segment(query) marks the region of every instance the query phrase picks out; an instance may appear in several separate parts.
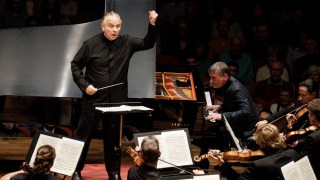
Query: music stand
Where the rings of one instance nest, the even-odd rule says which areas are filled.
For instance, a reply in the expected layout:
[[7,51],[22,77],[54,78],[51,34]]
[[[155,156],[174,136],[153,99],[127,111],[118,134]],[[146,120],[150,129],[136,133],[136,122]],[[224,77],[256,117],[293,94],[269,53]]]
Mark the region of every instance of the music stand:
[[[119,152],[120,159],[119,157],[119,161],[120,160],[118,164],[119,164],[119,168],[118,177],[120,177],[121,160],[121,156],[122,136],[123,116],[124,114],[141,113],[149,113],[154,110],[143,106],[141,102],[120,102],[118,103],[97,103],[93,104],[94,109],[100,113],[105,114],[118,114],[120,115],[119,132],[119,147],[115,149]],[[121,108],[119,107],[123,105],[125,105],[132,108]],[[133,108],[136,106],[138,108]]]

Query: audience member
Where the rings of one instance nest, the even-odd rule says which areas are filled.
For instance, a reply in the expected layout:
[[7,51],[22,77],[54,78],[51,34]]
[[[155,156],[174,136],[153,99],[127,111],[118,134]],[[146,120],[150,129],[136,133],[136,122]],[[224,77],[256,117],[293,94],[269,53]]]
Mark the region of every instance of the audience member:
[[[292,42],[290,42],[286,55],[286,61],[289,65],[291,70],[292,71],[293,65],[296,60],[297,59],[303,56],[305,56],[306,52],[305,53],[306,42],[308,38],[308,36],[306,32],[304,31],[300,31],[293,35],[292,40]],[[288,72],[291,74],[293,72]]]
[[293,107],[295,104],[293,98],[294,100],[294,96],[292,94],[292,90],[290,88],[282,87],[280,91],[279,97],[276,102],[270,105],[270,110],[272,113],[273,114],[283,111],[285,109]]
[[23,2],[23,0],[9,0],[7,3],[7,10],[1,13],[0,14],[0,28],[21,28],[26,26],[26,21],[28,17],[28,15],[26,12],[25,5]]
[[217,61],[218,61],[220,54],[229,50],[230,37],[229,39],[228,34],[228,33],[230,26],[228,21],[221,19],[217,21],[217,33],[220,35],[215,38],[210,38],[208,41],[208,47],[209,49],[208,56],[216,62]]
[[270,74],[271,76],[267,79],[260,81],[256,82],[255,87],[255,92],[254,99],[255,99],[259,98],[264,100],[268,105],[269,106],[264,108],[269,108],[270,104],[268,103],[271,102],[278,98],[281,90],[283,87],[288,88],[289,88],[292,93],[296,92],[295,91],[295,87],[293,83],[290,83],[285,81],[281,78],[281,74],[283,74],[283,63],[280,61],[273,61],[270,65]]
[[230,72],[230,76],[233,76],[235,79],[237,77],[239,66],[238,68],[238,63],[234,61],[231,61],[227,63],[228,68],[229,66]]
[[[270,78],[271,74],[270,75],[270,70],[271,64],[275,61],[282,61],[279,59],[279,55],[278,48],[274,47],[275,46],[270,46],[268,49],[267,64],[257,69],[256,78],[255,77],[256,82],[264,80]],[[282,74],[280,74],[282,80],[289,82],[289,72],[287,68],[285,66],[284,62],[282,62]]]
[[235,37],[230,40],[230,44],[229,51],[220,54],[219,59],[227,64],[227,63],[231,61],[235,61],[238,65],[239,69],[238,68],[238,73],[236,78],[243,82],[243,81],[252,82],[252,84],[254,80],[253,67],[252,61],[250,55],[243,51],[243,43],[239,37]]
[[174,26],[171,32],[170,37],[167,42],[162,42],[161,53],[162,54],[178,57],[182,59],[184,58],[184,55],[191,51],[194,47],[194,42],[191,33],[190,25],[186,18],[180,17],[179,17],[175,19],[175,21]]
[[[182,16],[185,14],[185,2],[182,0],[170,0],[162,5],[159,12],[159,19],[160,23],[164,21],[172,25],[174,24],[174,21],[177,17]],[[169,27],[170,29],[170,26]]]
[[247,167],[246,171],[242,173],[238,173],[233,169],[231,165],[222,158],[222,156],[215,155],[221,152],[218,150],[211,150],[208,154],[210,159],[217,163],[222,176],[224,176],[228,179],[256,179],[263,180],[280,179],[282,178],[281,167],[294,160],[299,156],[295,150],[291,149],[284,149],[284,140],[283,136],[279,131],[277,127],[271,124],[267,124],[257,128],[254,134],[254,139],[266,156],[260,159],[253,161],[251,166]]
[[0,126],[0,136],[5,137],[26,137],[30,136],[30,131],[27,129],[20,127],[19,127],[14,123],[1,123]]
[[271,37],[271,32],[270,34],[269,26],[266,22],[262,22],[262,23],[256,25],[255,30],[255,35],[254,40],[247,43],[248,44],[247,49],[248,54],[251,56],[253,64],[260,62],[258,61],[263,61],[265,60],[267,56],[268,48],[269,47],[273,44]]
[[60,0],[60,14],[69,18],[73,16],[78,15],[78,5],[76,1],[72,0]]
[[70,22],[69,18],[61,14],[60,11],[61,10],[60,5],[58,0],[44,0],[43,3],[43,7],[42,9],[43,11],[41,19],[41,24],[46,26],[57,25],[70,24]]
[[[54,124],[50,123],[44,123],[40,126],[36,126],[31,132],[31,136],[33,137],[38,130],[41,130],[46,132],[60,135],[65,136],[70,136],[67,131],[62,129],[58,127]],[[70,132],[72,133],[71,129]]]
[[[235,37],[239,37],[243,43],[244,41],[245,43],[244,39],[242,29],[239,23],[234,20],[232,8],[225,5],[221,10],[219,19],[225,20],[228,24],[229,26],[226,33],[227,33],[228,40],[229,39],[231,39]],[[220,34],[218,28],[218,22],[214,22],[213,25],[211,33],[211,37],[214,39],[219,38]]]
[[314,38],[309,37],[307,41],[306,42],[305,51],[306,49],[306,55],[299,58],[294,62],[292,70],[292,81],[293,83],[297,83],[305,79],[306,79],[307,72],[309,67],[312,65],[320,66],[320,60],[319,62],[320,56],[318,53],[318,43],[316,39]]
[[52,146],[48,145],[44,145],[40,147],[39,147],[37,151],[37,155],[36,156],[33,165],[31,166],[25,162],[22,165],[22,170],[14,172],[5,175],[0,179],[3,180],[62,180],[56,176],[52,175],[50,172],[50,170],[53,165],[56,155],[55,149]]

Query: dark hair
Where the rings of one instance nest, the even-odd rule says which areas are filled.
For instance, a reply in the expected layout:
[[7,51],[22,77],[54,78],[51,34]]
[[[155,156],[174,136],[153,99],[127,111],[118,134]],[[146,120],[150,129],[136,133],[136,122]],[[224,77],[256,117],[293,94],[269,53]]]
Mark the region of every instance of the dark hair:
[[309,79],[307,79],[299,84],[299,86],[301,86],[306,87],[309,93],[313,93],[314,91],[316,94],[316,98],[318,95],[319,91],[319,87],[317,83],[313,80],[308,78]]

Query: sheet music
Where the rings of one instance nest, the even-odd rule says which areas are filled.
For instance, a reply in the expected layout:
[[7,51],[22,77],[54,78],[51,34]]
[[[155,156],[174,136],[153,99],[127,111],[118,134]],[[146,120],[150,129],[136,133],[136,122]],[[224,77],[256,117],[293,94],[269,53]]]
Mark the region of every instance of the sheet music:
[[296,162],[292,161],[289,163],[281,167],[281,169],[283,176],[285,180],[317,180],[307,155]]
[[62,138],[48,135],[44,134],[40,134],[30,160],[29,164],[32,166],[34,165],[34,161],[37,153],[38,148],[44,145],[49,145],[55,148],[56,153],[56,157],[53,165],[50,171],[70,176],[73,174],[77,165],[84,145],[84,142],[64,137]]
[[81,154],[83,146],[84,146],[84,142],[79,141],[68,138],[63,138],[58,142],[57,146],[56,151],[59,155],[57,155],[52,168],[51,167],[51,171],[58,172],[65,175],[72,176]]
[[223,118],[223,120],[225,123],[226,128],[229,132],[232,138],[236,145],[238,150],[240,151],[244,151],[243,150],[240,145],[239,141],[235,135],[229,123],[224,114],[222,114]]
[[136,106],[120,105],[122,106],[114,107],[97,107],[94,109],[99,110],[103,112],[115,112],[132,111],[136,110],[139,111],[153,111],[153,109],[143,106]]

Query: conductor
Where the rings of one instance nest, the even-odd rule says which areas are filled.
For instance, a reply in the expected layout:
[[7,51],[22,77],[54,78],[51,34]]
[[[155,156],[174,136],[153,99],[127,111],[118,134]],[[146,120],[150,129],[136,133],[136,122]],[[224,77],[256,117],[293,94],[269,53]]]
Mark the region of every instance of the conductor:
[[[128,85],[127,78],[130,59],[135,52],[150,49],[155,45],[156,39],[156,29],[155,25],[158,14],[154,11],[149,11],[149,25],[147,34],[143,39],[120,34],[122,20],[119,14],[115,12],[109,12],[104,15],[101,24],[102,32],[86,40],[76,54],[71,63],[71,69],[74,81],[83,93],[81,104],[81,113],[76,135],[77,139],[85,141],[86,143],[77,168],[72,178],[74,180],[81,180],[81,175],[80,173],[84,166],[91,139],[92,132],[97,128],[100,118],[93,108],[93,103],[108,103],[125,102],[127,99]],[[108,119],[103,121],[102,120],[103,132],[102,134],[104,142],[104,157],[106,169],[110,180],[122,178],[118,177],[120,157],[117,151],[117,147],[119,136],[119,115],[108,115]],[[97,88],[114,85],[119,84],[118,86],[99,90]],[[86,69],[84,73],[84,67]]]

